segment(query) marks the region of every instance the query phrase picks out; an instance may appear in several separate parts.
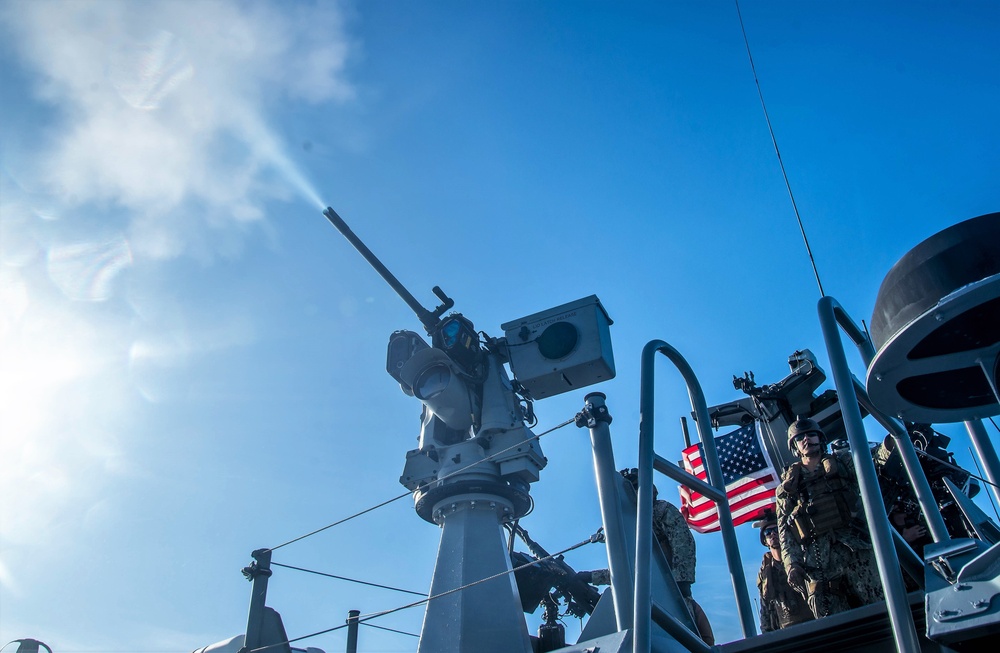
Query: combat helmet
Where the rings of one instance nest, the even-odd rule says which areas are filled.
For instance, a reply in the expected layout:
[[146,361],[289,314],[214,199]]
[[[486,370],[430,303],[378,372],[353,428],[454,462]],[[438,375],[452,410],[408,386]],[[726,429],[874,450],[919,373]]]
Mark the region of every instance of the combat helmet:
[[826,439],[825,434],[819,424],[812,419],[799,417],[789,426],[787,434],[788,436],[787,445],[790,451],[794,454],[798,454],[797,448],[795,447],[794,440],[798,435],[809,433],[819,433],[821,446],[826,443]]
[[761,529],[759,535],[761,544],[766,547],[768,546],[764,534],[765,530],[771,527],[777,527],[777,518],[776,514],[772,508],[766,508],[763,512],[760,520],[753,522],[753,527]]
[[[619,471],[619,472],[631,485],[634,491],[638,494],[639,484],[639,470],[636,468],[626,468]],[[658,496],[658,491],[655,485],[652,486],[654,500],[656,500]]]

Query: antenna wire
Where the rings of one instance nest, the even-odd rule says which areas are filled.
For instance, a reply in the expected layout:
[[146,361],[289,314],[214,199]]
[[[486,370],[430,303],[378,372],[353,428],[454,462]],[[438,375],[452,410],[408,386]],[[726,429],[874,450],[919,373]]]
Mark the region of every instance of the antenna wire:
[[734,0],[753,76],[769,132],[792,206],[819,290],[821,296],[825,296],[825,294],[817,267],[802,221],[780,153],[772,125],[768,114],[752,56],[741,13],[738,0]]

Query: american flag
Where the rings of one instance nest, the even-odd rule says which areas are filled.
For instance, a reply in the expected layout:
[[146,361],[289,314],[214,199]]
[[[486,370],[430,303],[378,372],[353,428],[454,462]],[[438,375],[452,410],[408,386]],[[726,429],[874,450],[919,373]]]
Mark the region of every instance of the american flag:
[[[734,523],[736,525],[761,517],[764,509],[775,504],[775,489],[778,484],[778,475],[763,448],[756,429],[756,421],[735,431],[715,438],[716,447]],[[681,510],[691,528],[701,533],[720,531],[718,511],[712,500],[684,486],[680,486]],[[707,482],[707,475],[702,459],[702,445],[698,443],[682,451],[682,463],[686,471]]]

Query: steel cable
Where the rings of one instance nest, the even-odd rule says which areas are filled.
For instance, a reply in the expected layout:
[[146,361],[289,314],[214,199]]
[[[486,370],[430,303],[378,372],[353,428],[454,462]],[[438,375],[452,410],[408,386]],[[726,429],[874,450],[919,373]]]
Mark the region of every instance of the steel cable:
[[[432,601],[481,584],[494,580],[557,557],[591,543],[604,542],[603,528],[599,528],[597,532],[586,539],[560,551],[519,566],[441,593],[392,609],[360,616],[354,620],[360,624],[371,625],[366,622],[400,611],[428,603]],[[252,649],[246,653],[256,653],[335,631],[348,627],[348,623],[340,625],[278,643]]]
[[427,593],[413,591],[385,585],[359,580],[318,571],[303,568],[274,562],[270,565],[296,570],[321,576],[375,587],[421,596],[427,596]]

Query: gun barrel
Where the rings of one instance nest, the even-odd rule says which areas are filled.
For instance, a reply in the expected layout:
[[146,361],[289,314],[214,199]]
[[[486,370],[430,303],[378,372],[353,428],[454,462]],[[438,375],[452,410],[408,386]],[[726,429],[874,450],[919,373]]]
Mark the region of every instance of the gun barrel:
[[429,334],[437,324],[438,318],[435,314],[423,307],[413,296],[354,233],[346,223],[336,212],[332,207],[327,207],[323,214],[342,234],[416,314]]

